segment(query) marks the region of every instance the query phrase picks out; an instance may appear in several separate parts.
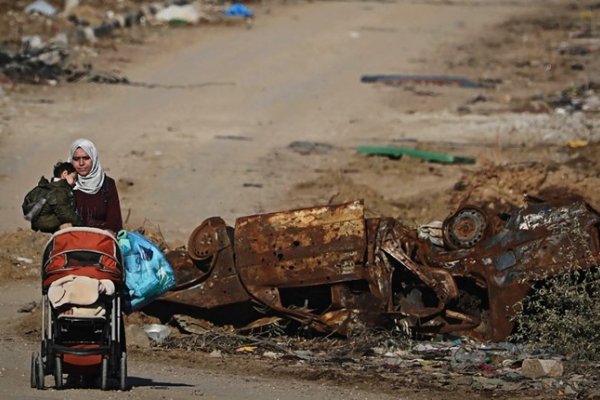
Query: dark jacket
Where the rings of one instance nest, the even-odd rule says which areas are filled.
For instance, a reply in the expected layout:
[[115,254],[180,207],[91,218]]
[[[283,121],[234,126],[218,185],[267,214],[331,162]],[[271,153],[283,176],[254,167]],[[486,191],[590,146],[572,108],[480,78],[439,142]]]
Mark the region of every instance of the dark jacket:
[[115,182],[112,178],[105,176],[102,188],[96,194],[90,194],[77,190],[74,191],[75,201],[78,213],[82,217],[84,226],[94,227],[98,228],[111,230],[116,233],[123,228],[119,197]]
[[45,186],[49,191],[46,197],[46,201],[39,214],[32,222],[32,227],[43,232],[52,233],[58,230],[61,224],[70,223],[74,226],[81,226],[83,221],[76,211],[74,198],[72,189],[66,180],[63,179],[52,182],[48,182],[46,178],[42,177],[37,186]]

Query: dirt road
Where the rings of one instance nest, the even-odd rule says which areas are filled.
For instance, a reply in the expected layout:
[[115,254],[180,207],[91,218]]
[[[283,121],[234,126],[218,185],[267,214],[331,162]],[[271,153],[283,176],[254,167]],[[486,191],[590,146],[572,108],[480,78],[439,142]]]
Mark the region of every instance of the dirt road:
[[[536,2],[511,0],[466,2],[332,2],[302,3],[260,8],[254,28],[219,26],[177,31],[138,47],[122,49],[117,58],[130,60],[120,68],[132,81],[158,84],[155,88],[124,86],[83,86],[43,87],[15,96],[2,112],[8,125],[0,138],[0,178],[3,186],[0,201],[0,230],[11,232],[26,225],[19,210],[23,195],[58,158],[64,158],[70,141],[83,135],[97,142],[104,167],[119,181],[123,209],[133,227],[147,219],[159,224],[167,239],[184,241],[195,226],[208,216],[221,215],[231,224],[236,216],[314,204],[289,195],[295,184],[312,179],[325,166],[341,162],[354,146],[367,140],[378,143],[399,137],[432,139],[494,141],[503,117],[483,119],[476,117],[461,119],[442,110],[399,114],[398,109],[407,107],[391,91],[359,83],[361,74],[373,73],[442,74],[446,68],[440,51],[485,33],[489,27],[511,15],[528,11]],[[148,398],[295,398],[388,398],[386,394],[305,382],[254,377],[251,371],[242,376],[164,364],[158,365],[134,358],[131,362],[133,391],[108,397]],[[0,287],[0,396],[4,399],[107,397],[98,391],[39,392],[28,389],[29,353],[35,345],[7,331],[21,305],[38,299],[37,283],[18,283]],[[323,141],[344,150],[321,159],[303,158],[284,150],[292,141]],[[406,171],[409,183],[402,189],[414,194],[428,185],[453,185],[452,179],[410,183],[410,171]],[[382,193],[396,188],[396,183],[379,176]],[[406,398],[425,398],[431,395],[406,393]],[[455,106],[473,93],[457,95]],[[427,108],[414,99],[414,108]]]
[[[0,200],[1,227],[7,231],[26,226],[20,215],[19,207],[22,196],[57,159],[66,157],[66,150],[73,139],[82,136],[92,138],[99,146],[102,163],[112,176],[134,185],[121,187],[123,210],[131,210],[130,222],[134,223],[149,219],[159,224],[169,238],[185,240],[193,228],[208,216],[221,215],[231,224],[236,216],[287,207],[285,195],[298,178],[310,176],[310,170],[291,171],[280,165],[283,170],[266,172],[258,168],[261,158],[295,140],[314,140],[350,147],[364,138],[396,134],[399,126],[411,130],[411,121],[404,122],[389,101],[389,95],[359,82],[364,73],[440,73],[443,61],[435,56],[441,46],[464,41],[511,14],[525,11],[531,2],[478,2],[474,5],[402,2],[324,2],[272,7],[269,14],[259,15],[253,29],[221,27],[182,31],[127,54],[133,61],[123,71],[131,80],[166,85],[191,85],[189,89],[99,86],[52,88],[42,88],[22,101],[1,140],[0,167],[4,195]],[[249,140],[219,139],[228,136],[241,136]],[[49,100],[44,104],[36,103],[41,97]]]

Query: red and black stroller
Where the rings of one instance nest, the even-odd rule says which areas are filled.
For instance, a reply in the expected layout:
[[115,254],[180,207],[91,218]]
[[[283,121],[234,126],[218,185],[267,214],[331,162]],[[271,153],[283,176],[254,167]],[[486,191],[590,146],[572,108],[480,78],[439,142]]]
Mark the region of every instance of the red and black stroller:
[[[44,389],[45,375],[53,375],[56,389],[62,389],[65,383],[79,384],[79,379],[86,382],[99,380],[100,388],[107,391],[110,381],[117,380],[119,389],[127,390],[127,353],[121,305],[125,293],[123,261],[117,241],[105,231],[93,228],[66,228],[55,233],[45,247],[42,264],[42,295],[41,352],[32,354],[31,367],[31,388]],[[64,381],[65,373],[69,379]]]

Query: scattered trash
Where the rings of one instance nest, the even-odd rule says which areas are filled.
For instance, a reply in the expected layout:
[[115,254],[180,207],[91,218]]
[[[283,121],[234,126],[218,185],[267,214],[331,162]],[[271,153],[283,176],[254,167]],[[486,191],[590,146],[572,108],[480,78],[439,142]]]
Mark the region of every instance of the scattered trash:
[[25,7],[25,12],[30,14],[35,13],[44,15],[49,16],[55,15],[57,11],[52,5],[47,2],[43,0],[37,0]]
[[20,262],[28,264],[32,264],[34,261],[33,259],[26,257],[17,256],[16,259],[19,263]]
[[399,158],[404,155],[422,159],[428,161],[451,164],[473,164],[476,162],[475,158],[469,157],[451,155],[443,153],[399,147],[357,146],[357,151],[361,154],[386,156],[395,158]]
[[366,83],[383,83],[389,85],[400,85],[408,83],[420,84],[445,85],[457,86],[467,88],[494,88],[499,81],[488,80],[476,81],[462,77],[430,75],[363,75],[361,78],[361,82]]
[[234,3],[227,7],[224,11],[224,15],[233,17],[254,18],[254,12],[248,7],[242,4],[238,3]]
[[556,94],[551,96],[535,97],[531,100],[537,101],[541,100],[547,104],[552,109],[556,112],[562,114],[571,114],[578,111],[591,112],[596,112],[600,111],[600,99],[596,94],[600,89],[600,84],[594,81],[591,81],[585,84],[567,88]]
[[246,183],[248,182],[242,184],[243,187],[262,188],[263,186],[262,184],[256,183]]
[[160,343],[164,340],[169,336],[171,332],[170,328],[165,325],[157,324],[151,324],[149,325],[145,325],[143,329],[145,331],[149,338],[158,343]]
[[463,348],[459,348],[452,352],[451,356],[451,360],[450,364],[453,370],[458,371],[463,370],[474,367],[478,367],[486,363],[488,358],[486,352],[479,350],[470,350]]
[[216,135],[215,138],[218,139],[234,140],[245,141],[251,141],[253,140],[251,137],[238,135]]
[[567,147],[574,149],[585,147],[589,144],[589,141],[585,140],[577,139],[573,139],[575,140],[571,140],[566,143]]
[[298,153],[303,155],[316,154],[326,154],[335,148],[334,146],[324,143],[313,142],[307,141],[294,141],[288,145],[288,148]]
[[236,352],[245,353],[252,353],[258,348],[255,346],[244,346],[240,347],[235,350]]
[[195,6],[191,4],[181,5],[182,6],[173,4],[169,6],[158,11],[155,16],[156,20],[166,22],[172,23],[177,22],[181,22],[189,24],[197,24],[200,19],[200,15]]

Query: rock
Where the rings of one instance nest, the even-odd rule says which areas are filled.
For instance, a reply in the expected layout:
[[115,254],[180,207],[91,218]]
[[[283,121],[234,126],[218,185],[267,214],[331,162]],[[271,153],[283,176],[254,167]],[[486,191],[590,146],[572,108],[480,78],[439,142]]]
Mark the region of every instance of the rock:
[[600,97],[596,96],[590,96],[585,100],[583,105],[582,106],[582,110],[592,112],[596,112],[600,111]]
[[28,36],[23,36],[21,39],[21,47],[27,51],[32,50],[37,50],[42,49],[45,45],[43,41],[39,35],[26,35]]
[[451,355],[450,364],[452,370],[459,370],[475,366],[479,366],[487,362],[487,355],[484,351],[478,350],[469,350],[462,348],[453,351]]
[[63,13],[67,16],[70,12],[72,10],[79,5],[79,0],[65,0],[64,3]]
[[534,379],[542,377],[558,377],[562,376],[563,372],[563,366],[561,362],[557,360],[553,360],[549,359],[548,360],[538,359],[524,359],[521,369],[521,374],[529,378]]
[[277,359],[281,358],[281,354],[270,351],[266,351],[263,353],[263,357],[273,359]]
[[133,346],[141,348],[150,348],[150,340],[143,328],[138,325],[127,325],[125,329],[126,333],[127,343],[128,346]]
[[214,358],[222,358],[222,354],[221,351],[217,350],[213,350],[209,355],[209,357]]

